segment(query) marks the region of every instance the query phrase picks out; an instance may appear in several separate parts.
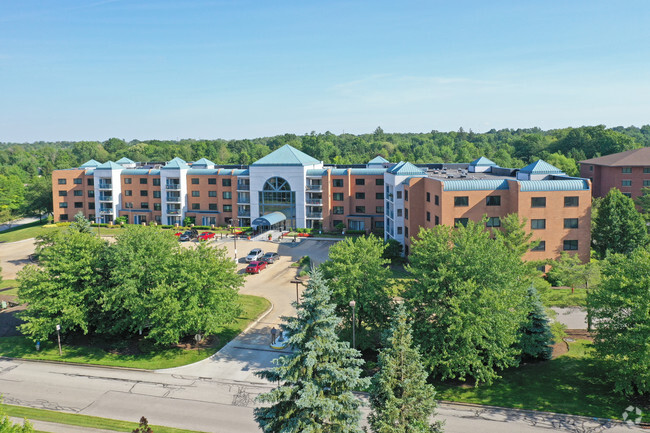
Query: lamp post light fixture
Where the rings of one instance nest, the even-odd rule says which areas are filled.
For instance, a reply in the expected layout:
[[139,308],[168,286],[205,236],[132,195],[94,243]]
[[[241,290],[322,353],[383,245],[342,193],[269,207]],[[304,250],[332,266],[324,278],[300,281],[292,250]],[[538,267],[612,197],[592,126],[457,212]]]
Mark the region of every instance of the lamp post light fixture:
[[57,337],[58,341],[59,355],[62,356],[61,342],[60,339],[60,331],[61,327],[60,324],[58,324],[56,325]]
[[296,284],[296,304],[299,305],[299,284],[303,283],[302,282],[301,280],[295,279],[290,282]]
[[352,309],[352,345],[353,349],[356,349],[355,328],[355,311],[356,303],[353,299],[349,304]]

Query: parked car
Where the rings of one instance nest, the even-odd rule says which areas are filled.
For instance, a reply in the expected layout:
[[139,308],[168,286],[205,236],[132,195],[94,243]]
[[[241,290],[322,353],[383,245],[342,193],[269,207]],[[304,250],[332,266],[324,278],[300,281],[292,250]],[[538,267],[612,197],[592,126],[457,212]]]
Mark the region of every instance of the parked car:
[[215,238],[215,233],[211,232],[202,232],[198,237],[197,239],[200,241],[207,241]]
[[257,248],[252,250],[251,250],[244,260],[249,263],[251,263],[249,262],[260,260],[264,254],[264,253],[261,249]]
[[280,257],[278,253],[274,252],[266,252],[260,259],[268,264],[273,264],[277,259],[278,261]]
[[266,262],[260,261],[252,261],[246,268],[246,273],[252,274],[256,274],[260,272],[261,270],[265,269],[267,265]]
[[197,230],[193,229],[191,230],[185,231],[184,233],[180,235],[179,240],[182,241],[189,241],[194,238],[197,238],[198,234]]

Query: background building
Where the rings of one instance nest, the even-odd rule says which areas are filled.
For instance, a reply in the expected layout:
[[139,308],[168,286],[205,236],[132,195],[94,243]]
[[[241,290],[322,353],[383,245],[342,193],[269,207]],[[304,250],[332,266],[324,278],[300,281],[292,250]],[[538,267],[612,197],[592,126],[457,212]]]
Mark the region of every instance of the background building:
[[604,197],[611,188],[618,188],[624,194],[632,198],[640,196],[642,187],[650,187],[650,147],[636,149],[586,160],[580,162],[580,173],[582,177],[589,178],[592,183],[592,192],[594,197]]

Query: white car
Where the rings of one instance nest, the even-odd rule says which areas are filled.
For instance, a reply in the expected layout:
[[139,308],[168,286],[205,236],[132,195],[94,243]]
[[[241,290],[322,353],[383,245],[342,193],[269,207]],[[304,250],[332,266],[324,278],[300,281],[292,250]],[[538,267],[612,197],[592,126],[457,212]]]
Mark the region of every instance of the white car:
[[264,254],[264,252],[260,249],[256,248],[256,249],[251,250],[244,260],[248,263],[249,263],[253,261],[257,261],[261,259]]

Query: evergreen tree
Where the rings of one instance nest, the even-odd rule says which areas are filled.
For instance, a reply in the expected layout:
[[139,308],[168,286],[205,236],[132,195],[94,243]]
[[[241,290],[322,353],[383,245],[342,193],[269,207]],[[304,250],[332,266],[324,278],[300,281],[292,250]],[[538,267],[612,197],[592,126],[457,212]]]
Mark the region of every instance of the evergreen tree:
[[550,326],[548,317],[545,312],[544,307],[537,291],[533,285],[528,288],[527,297],[529,312],[526,321],[522,327],[519,344],[522,359],[547,360],[551,358],[552,353],[553,335]]
[[70,228],[77,231],[81,233],[92,233],[91,224],[89,220],[85,218],[84,214],[80,211],[75,215],[74,220],[70,225]]
[[290,317],[283,329],[290,333],[289,343],[293,346],[294,351],[291,355],[278,357],[274,368],[257,373],[261,377],[280,384],[277,388],[258,397],[258,401],[272,405],[255,409],[255,419],[264,432],[305,433],[349,433],[360,432],[360,401],[352,394],[352,390],[365,388],[369,384],[369,380],[360,378],[362,361],[357,350],[350,348],[348,343],[339,341],[336,331],[341,321],[334,313],[335,306],[330,302],[330,292],[318,270],[312,274],[302,302],[298,307],[297,317]]
[[593,222],[592,237],[593,249],[601,259],[608,253],[617,253],[628,254],[636,248],[647,244],[648,236],[644,218],[636,209],[633,200],[625,196],[617,189],[613,187],[598,205],[598,210]]
[[370,400],[372,411],[368,419],[371,428],[374,433],[413,433],[436,432],[442,431],[442,423],[438,422],[430,424],[429,418],[436,413],[435,388],[427,382],[427,374],[421,362],[421,356],[417,348],[413,346],[411,326],[408,322],[406,311],[403,305],[398,305],[384,347],[379,353],[379,372],[373,377],[370,395]]

